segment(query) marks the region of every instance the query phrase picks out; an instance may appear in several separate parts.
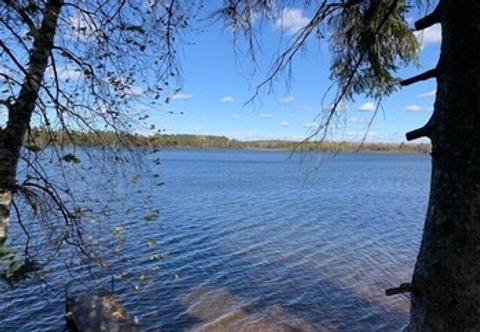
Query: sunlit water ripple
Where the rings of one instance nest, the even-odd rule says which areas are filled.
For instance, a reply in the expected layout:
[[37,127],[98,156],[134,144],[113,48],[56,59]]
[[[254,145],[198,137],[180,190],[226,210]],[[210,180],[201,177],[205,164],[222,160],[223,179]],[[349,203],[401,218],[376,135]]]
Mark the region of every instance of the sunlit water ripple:
[[[133,291],[130,286],[119,284],[116,291],[132,316],[136,316],[146,331],[246,332],[363,331],[399,331],[408,321],[409,299],[403,295],[385,298],[384,290],[410,280],[419,243],[428,194],[429,162],[426,155],[356,154],[322,155],[290,154],[286,152],[248,151],[173,151],[162,151],[161,177],[165,185],[155,189],[154,203],[161,212],[160,222],[131,223],[127,250],[121,268],[133,278],[158,265],[161,270],[138,282],[140,291]],[[64,331],[64,293],[46,294],[35,286],[4,291],[0,305],[0,331]],[[145,239],[135,237],[134,231],[155,239],[158,244],[157,251],[170,254],[157,262],[148,259],[151,248],[142,244]],[[66,277],[58,266],[56,274]]]

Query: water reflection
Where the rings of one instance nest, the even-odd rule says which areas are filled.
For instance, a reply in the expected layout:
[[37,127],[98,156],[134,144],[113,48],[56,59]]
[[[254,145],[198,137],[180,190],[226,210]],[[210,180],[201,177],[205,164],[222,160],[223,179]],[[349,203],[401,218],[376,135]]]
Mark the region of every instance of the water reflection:
[[[407,296],[384,297],[384,289],[396,286],[410,279],[418,246],[427,197],[429,166],[425,156],[377,155],[341,155],[321,167],[319,172],[309,175],[307,181],[298,161],[281,152],[168,151],[162,161],[162,179],[166,184],[155,192],[154,200],[161,213],[161,223],[127,221],[134,226],[125,245],[124,258],[116,268],[130,278],[128,283],[117,288],[118,295],[132,316],[137,316],[145,330],[151,332],[247,332],[398,331],[407,323],[409,304]],[[63,304],[61,297],[45,310],[41,308],[16,310],[14,303],[39,302],[39,296],[32,289],[7,293],[4,297],[10,302],[0,304],[0,332],[62,330],[64,326],[62,318]],[[152,248],[145,245],[146,239],[154,239],[156,252],[168,252],[170,256],[160,260],[149,260]],[[47,323],[25,329],[26,315],[30,321]],[[143,281],[139,276],[158,267]]]

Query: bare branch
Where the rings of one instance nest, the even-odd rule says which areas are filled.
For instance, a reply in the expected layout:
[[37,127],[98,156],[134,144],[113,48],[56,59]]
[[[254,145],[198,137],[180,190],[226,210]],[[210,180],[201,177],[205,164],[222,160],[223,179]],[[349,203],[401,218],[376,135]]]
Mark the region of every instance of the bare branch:
[[23,23],[27,24],[28,28],[30,29],[29,33],[36,38],[37,34],[38,34],[38,30],[35,24],[27,13],[25,9],[17,2],[19,1],[7,1],[3,0],[2,2],[16,11],[19,15]]
[[24,50],[28,52],[29,50],[29,48],[20,34],[16,31],[18,29],[16,29],[2,19],[0,17],[0,20],[6,28],[15,38],[18,43],[22,46]]
[[22,71],[27,77],[28,73],[27,70],[25,68],[21,63],[15,56],[14,54],[6,45],[1,39],[0,41],[0,46],[15,64],[21,72]]
[[20,210],[14,200],[12,203],[17,219],[17,223],[18,222],[27,239],[25,243],[24,252],[25,257],[28,257],[29,255],[29,245],[31,238],[30,234],[26,226],[24,225],[23,220],[21,215]]
[[336,3],[332,4],[328,4],[326,0],[324,0],[317,10],[310,22],[305,26],[293,40],[290,46],[277,57],[267,77],[261,82],[257,86],[254,94],[245,104],[252,102],[260,93],[262,89],[273,81],[280,73],[283,70],[290,65],[295,56],[302,48],[306,44],[306,40],[311,36],[317,26],[325,20],[329,16],[337,10],[341,8],[341,4]]

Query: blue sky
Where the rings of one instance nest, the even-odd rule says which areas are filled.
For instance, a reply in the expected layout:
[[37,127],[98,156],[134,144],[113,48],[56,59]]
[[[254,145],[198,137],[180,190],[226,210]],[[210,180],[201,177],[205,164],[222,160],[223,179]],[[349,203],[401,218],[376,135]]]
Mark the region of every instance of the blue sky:
[[[321,122],[322,110],[328,109],[332,101],[334,90],[327,93],[332,83],[329,79],[330,56],[327,41],[310,40],[305,50],[296,56],[292,64],[291,73],[278,76],[271,86],[261,90],[257,97],[248,102],[254,95],[256,86],[265,79],[275,57],[298,31],[309,22],[310,16],[305,9],[291,7],[279,12],[273,21],[263,23],[256,36],[258,47],[255,64],[251,61],[241,40],[234,43],[233,32],[219,21],[203,20],[194,32],[186,34],[180,44],[179,53],[183,83],[179,93],[163,96],[171,102],[153,105],[142,86],[130,86],[129,90],[122,90],[133,97],[130,105],[142,112],[147,112],[156,128],[167,134],[197,134],[226,136],[233,139],[247,140],[279,139],[300,141],[309,136]],[[432,112],[435,93],[435,82],[432,80],[404,88],[385,99],[372,122],[377,101],[357,96],[354,101],[344,105],[329,129],[327,139],[342,141],[361,141],[365,136],[367,141],[386,142],[405,142],[405,133],[422,126],[426,123]],[[422,44],[419,67],[404,68],[396,74],[404,79],[436,66],[441,38],[441,32],[438,24],[417,35]],[[93,25],[73,13],[64,13],[68,17],[63,21],[70,34],[63,39],[81,48],[95,35]],[[76,68],[57,63],[58,77],[66,87],[74,92],[82,89],[81,80],[84,74]],[[0,73],[21,74],[13,64],[0,66]],[[5,107],[0,107],[0,126],[6,121]],[[27,62],[27,54],[18,47],[19,59]],[[413,13],[409,19],[412,23],[422,15]],[[52,69],[47,68],[47,79],[52,79]],[[16,48],[14,41],[10,47]],[[71,31],[70,26],[78,29]]]
[[[240,140],[274,139],[303,140],[320,122],[318,115],[331,103],[332,95],[325,95],[331,83],[328,70],[330,61],[327,44],[310,43],[307,49],[294,60],[290,79],[285,74],[275,81],[271,89],[264,89],[251,103],[245,104],[253,95],[257,84],[265,78],[273,58],[279,48],[279,40],[286,41],[308,21],[308,14],[300,8],[288,8],[283,14],[283,20],[264,25],[259,36],[261,51],[257,53],[258,66],[255,70],[248,57],[242,54],[242,45],[234,45],[231,32],[217,24],[210,25],[202,32],[185,37],[191,44],[183,46],[181,59],[184,83],[181,92],[173,96],[170,103],[151,115],[156,125],[168,134],[187,133],[194,134],[221,135]],[[329,131],[328,139],[358,141],[366,135],[367,141],[388,142],[402,142],[406,132],[424,125],[432,113],[436,83],[432,80],[401,89],[383,101],[382,106],[369,129],[369,124],[375,109],[376,101],[359,96],[351,103],[347,104]],[[420,56],[420,67],[404,68],[397,75],[406,78],[433,67],[437,61],[441,37],[441,32],[438,25],[425,31],[418,37],[422,44]]]

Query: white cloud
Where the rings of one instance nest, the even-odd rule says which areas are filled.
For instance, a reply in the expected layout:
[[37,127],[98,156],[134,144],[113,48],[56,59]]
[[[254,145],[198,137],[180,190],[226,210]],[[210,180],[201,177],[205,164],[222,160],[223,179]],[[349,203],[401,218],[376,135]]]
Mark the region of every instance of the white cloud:
[[280,127],[285,127],[289,126],[289,122],[285,121],[284,121],[280,123]]
[[268,119],[273,117],[275,115],[272,113],[261,113],[260,116],[261,118]]
[[304,127],[309,128],[317,129],[321,126],[317,123],[313,122],[309,123],[304,124]]
[[231,103],[235,102],[235,98],[234,97],[229,95],[229,96],[222,97],[220,100],[220,102],[225,103]]
[[436,90],[434,90],[424,93],[420,94],[419,97],[426,98],[431,98],[436,96]]
[[414,104],[410,105],[409,105],[403,108],[403,110],[410,112],[418,112],[424,110],[423,108],[418,105]]
[[304,106],[306,105],[300,107],[301,112],[302,111],[313,111],[314,109],[314,108],[310,106]]
[[57,67],[55,73],[51,66],[49,68],[46,73],[49,77],[55,78],[55,74],[56,74],[56,78],[60,80],[78,80],[84,77],[84,76],[83,72],[78,69],[74,69],[69,67]]
[[301,29],[305,27],[310,21],[309,17],[303,16],[302,10],[300,9],[289,8],[285,8],[275,22],[275,28],[285,31],[292,34],[297,32]]
[[80,13],[78,13],[72,16],[67,19],[67,23],[71,28],[69,33],[71,38],[77,39],[81,41],[86,41],[89,37],[94,36],[100,38],[99,30],[96,27],[93,21],[90,16]]
[[293,103],[293,102],[295,99],[295,97],[291,96],[287,96],[280,98],[278,101],[280,104],[285,105]]
[[349,123],[364,124],[367,122],[363,119],[356,117],[352,117],[347,120]]
[[199,118],[200,123],[201,122],[203,122],[207,121],[207,117],[203,116]]
[[5,84],[11,77],[12,79],[13,73],[9,69],[5,68],[0,68],[0,82],[1,84]]
[[1,74],[0,76],[4,75],[6,76],[10,76],[12,74],[10,70],[6,68],[0,68],[0,74]]
[[334,103],[329,105],[327,110],[331,112],[336,105],[336,110],[334,111],[342,111],[344,112],[349,110],[351,108],[346,103],[342,102],[335,105]]
[[364,112],[372,112],[376,110],[377,108],[376,104],[373,102],[365,102],[360,106],[358,110]]
[[145,105],[140,105],[139,108],[140,110],[145,112],[149,112],[153,111],[152,107]]
[[193,96],[192,94],[188,94],[179,92],[180,93],[174,93],[171,97],[170,99],[179,100],[188,100],[192,98]]
[[421,31],[415,32],[415,34],[420,43],[421,43],[422,47],[428,44],[432,44],[441,42],[442,37],[441,34],[442,33],[440,24],[436,24]]
[[124,91],[125,93],[132,96],[145,96],[145,91],[144,89],[137,86],[129,86],[124,89]]

